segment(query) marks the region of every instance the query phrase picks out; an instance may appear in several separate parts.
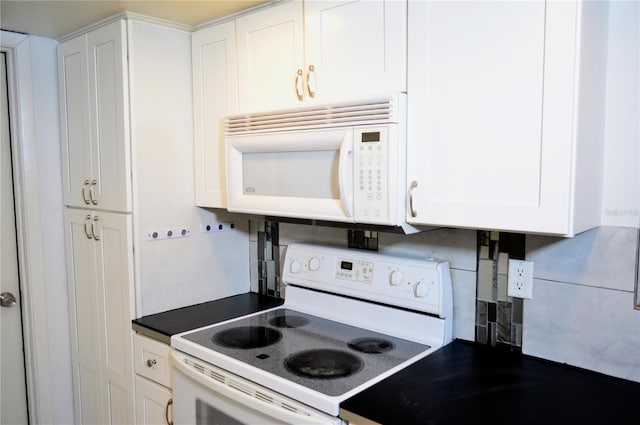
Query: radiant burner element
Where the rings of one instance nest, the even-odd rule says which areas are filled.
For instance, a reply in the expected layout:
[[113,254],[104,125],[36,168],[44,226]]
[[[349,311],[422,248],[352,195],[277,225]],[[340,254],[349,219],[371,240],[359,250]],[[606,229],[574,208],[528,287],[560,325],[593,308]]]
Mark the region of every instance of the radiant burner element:
[[217,333],[211,337],[214,343],[224,347],[233,348],[250,349],[264,347],[274,344],[282,339],[282,334],[277,330],[261,326],[242,326],[228,329]]
[[309,324],[309,319],[301,316],[291,315],[284,313],[280,315],[269,320],[269,324],[276,327],[281,328],[295,328],[303,326]]
[[318,379],[331,379],[349,376],[358,372],[363,368],[364,364],[362,360],[356,356],[345,351],[328,349],[316,349],[299,352],[289,356],[285,360],[285,367],[291,372],[302,377]]
[[352,340],[348,343],[348,347],[354,350],[369,354],[379,354],[395,349],[393,343],[387,340],[379,338],[360,338]]

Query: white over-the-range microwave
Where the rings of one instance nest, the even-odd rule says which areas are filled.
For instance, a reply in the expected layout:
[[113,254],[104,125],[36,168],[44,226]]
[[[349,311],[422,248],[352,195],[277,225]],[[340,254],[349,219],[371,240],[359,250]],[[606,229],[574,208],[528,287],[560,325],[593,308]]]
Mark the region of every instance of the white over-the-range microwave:
[[307,106],[290,110],[229,116],[225,122],[225,139],[227,183],[227,207],[228,211],[270,216],[401,227],[407,232],[416,231],[406,224],[407,198],[406,171],[406,95],[402,93],[388,95],[349,102]]

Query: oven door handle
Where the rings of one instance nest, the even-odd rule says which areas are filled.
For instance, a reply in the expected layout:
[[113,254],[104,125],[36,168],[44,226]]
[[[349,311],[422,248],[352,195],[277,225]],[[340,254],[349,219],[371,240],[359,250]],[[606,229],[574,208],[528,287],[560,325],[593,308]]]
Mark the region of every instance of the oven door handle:
[[[342,423],[339,418],[331,417],[328,414],[325,418],[319,412],[315,415],[309,416],[303,413],[296,413],[286,409],[279,405],[267,402],[257,397],[252,396],[235,388],[234,385],[238,385],[241,388],[246,387],[243,378],[239,378],[235,384],[233,377],[228,376],[223,379],[225,383],[206,375],[206,371],[202,372],[186,364],[183,359],[185,356],[174,351],[171,351],[171,358],[173,369],[173,373],[180,373],[186,377],[193,380],[207,388],[212,392],[216,393],[218,397],[223,397],[234,401],[233,403],[243,405],[246,409],[251,410],[258,411],[267,416],[278,420],[284,423],[289,423],[293,424],[304,423],[307,425],[333,425]],[[207,364],[193,359],[203,366]],[[174,393],[174,400],[180,396]],[[258,387],[256,383],[251,385]],[[232,374],[224,372],[228,375]]]

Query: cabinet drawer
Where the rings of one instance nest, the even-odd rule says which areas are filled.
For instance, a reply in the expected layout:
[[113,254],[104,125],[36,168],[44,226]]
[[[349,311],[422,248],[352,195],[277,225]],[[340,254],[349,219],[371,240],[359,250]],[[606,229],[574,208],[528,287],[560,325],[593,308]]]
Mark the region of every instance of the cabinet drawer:
[[142,335],[136,334],[134,338],[135,366],[135,372],[156,382],[171,389],[171,369],[169,360],[170,346]]

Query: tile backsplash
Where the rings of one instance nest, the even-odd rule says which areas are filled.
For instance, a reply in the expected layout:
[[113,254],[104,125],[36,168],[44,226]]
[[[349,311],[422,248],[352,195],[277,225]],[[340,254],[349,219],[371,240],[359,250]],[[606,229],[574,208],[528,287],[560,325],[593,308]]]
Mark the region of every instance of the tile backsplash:
[[508,259],[524,259],[525,253],[525,236],[521,234],[504,233],[484,231],[478,231],[478,267],[475,333],[475,341],[484,344],[494,346],[500,344],[518,348],[522,346],[523,308],[522,299],[509,297],[507,293]]
[[[454,314],[454,338],[520,350],[525,354],[596,371],[640,383],[640,310],[634,309],[633,297],[637,266],[638,228],[605,226],[568,238],[443,228],[410,235],[377,233],[379,253],[449,260],[452,275]],[[258,293],[261,287],[285,295],[278,277],[265,280],[265,262],[279,263],[278,276],[287,245],[292,242],[306,242],[347,247],[349,234],[347,229],[296,224],[251,221],[251,288]],[[523,259],[534,262],[533,300],[507,297],[508,258]]]

